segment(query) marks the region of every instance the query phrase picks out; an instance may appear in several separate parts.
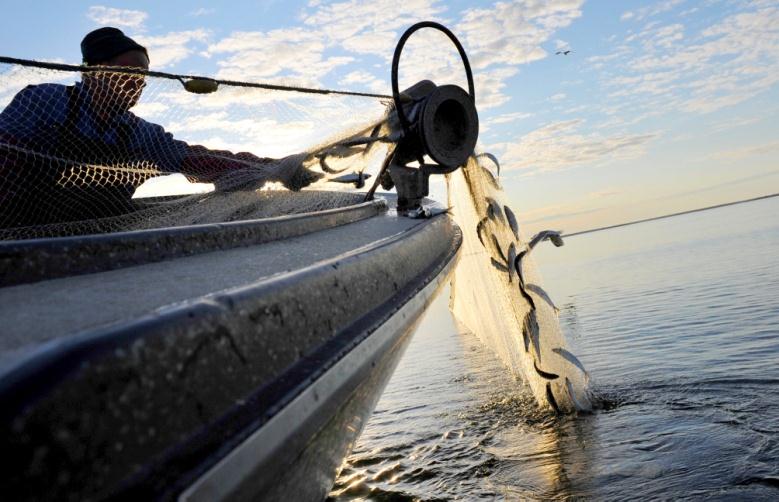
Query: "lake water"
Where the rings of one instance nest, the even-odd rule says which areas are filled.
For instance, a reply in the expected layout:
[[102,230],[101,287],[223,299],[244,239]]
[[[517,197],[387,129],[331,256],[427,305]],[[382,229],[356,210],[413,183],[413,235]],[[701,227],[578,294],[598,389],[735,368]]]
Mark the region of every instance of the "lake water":
[[331,495],[335,500],[622,499],[638,498],[779,499],[779,197],[569,238],[562,249],[545,244],[536,253],[547,290],[560,308],[561,323],[572,348],[589,370],[602,405],[594,414],[557,418],[538,411],[529,393],[471,333],[458,333],[447,309],[448,291],[444,291],[425,317],[356,446],[346,462]]

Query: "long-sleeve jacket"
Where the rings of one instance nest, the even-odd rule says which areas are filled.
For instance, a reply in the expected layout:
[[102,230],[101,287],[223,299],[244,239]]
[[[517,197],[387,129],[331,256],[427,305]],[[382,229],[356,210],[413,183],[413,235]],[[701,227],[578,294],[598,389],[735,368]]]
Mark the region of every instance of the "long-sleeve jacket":
[[116,114],[99,113],[85,85],[78,83],[73,86],[46,84],[28,86],[18,93],[0,114],[0,227],[24,226],[103,217],[126,213],[133,209],[130,199],[134,190],[148,178],[164,173],[182,173],[192,180],[210,183],[232,169],[245,167],[244,161],[263,161],[251,154],[216,151],[177,140],[161,126],[142,119],[129,111]]

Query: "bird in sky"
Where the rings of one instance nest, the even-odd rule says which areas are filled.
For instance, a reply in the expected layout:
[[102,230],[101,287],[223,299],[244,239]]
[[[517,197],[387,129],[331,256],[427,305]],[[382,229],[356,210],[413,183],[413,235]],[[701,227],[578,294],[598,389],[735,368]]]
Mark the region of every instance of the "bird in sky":
[[564,51],[558,51],[557,50],[556,55],[566,55],[566,56],[570,53],[574,51],[570,50],[566,50]]

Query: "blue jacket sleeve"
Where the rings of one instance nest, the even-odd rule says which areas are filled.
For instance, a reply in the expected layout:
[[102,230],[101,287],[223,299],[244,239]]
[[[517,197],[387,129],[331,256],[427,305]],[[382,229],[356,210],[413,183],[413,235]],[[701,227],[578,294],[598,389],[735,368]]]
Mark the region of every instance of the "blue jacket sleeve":
[[189,150],[189,145],[185,142],[177,140],[160,125],[151,123],[133,115],[133,135],[131,139],[131,143],[136,151],[143,152],[145,158],[155,163],[159,170],[166,172],[180,172],[183,161]]
[[40,140],[45,137],[48,129],[64,122],[67,111],[67,87],[57,84],[29,85],[18,93],[0,114],[0,131],[3,135],[23,142],[27,140]]

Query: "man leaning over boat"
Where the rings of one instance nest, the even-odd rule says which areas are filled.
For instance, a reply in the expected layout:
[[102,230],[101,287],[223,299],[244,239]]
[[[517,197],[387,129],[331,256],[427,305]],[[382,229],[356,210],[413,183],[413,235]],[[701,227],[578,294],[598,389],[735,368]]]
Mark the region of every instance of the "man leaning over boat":
[[[276,162],[245,152],[237,154],[209,149],[177,140],[161,126],[143,120],[129,110],[138,103],[146,83],[143,74],[105,71],[82,72],[82,81],[70,86],[49,83],[28,86],[18,93],[0,116],[0,227],[27,226],[113,216],[131,212],[134,208],[131,198],[136,188],[147,179],[159,174],[182,173],[193,181],[214,183],[218,189],[235,188],[237,178],[250,182],[252,169],[259,180],[280,181],[288,188],[296,190],[316,180],[320,175],[301,166],[302,155]],[[116,28],[104,27],[86,34],[81,44],[83,63],[88,66],[108,66],[142,70],[149,68],[148,50]]]

